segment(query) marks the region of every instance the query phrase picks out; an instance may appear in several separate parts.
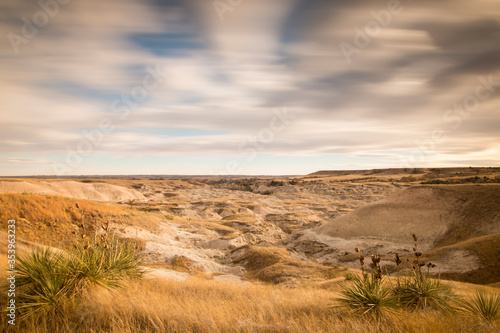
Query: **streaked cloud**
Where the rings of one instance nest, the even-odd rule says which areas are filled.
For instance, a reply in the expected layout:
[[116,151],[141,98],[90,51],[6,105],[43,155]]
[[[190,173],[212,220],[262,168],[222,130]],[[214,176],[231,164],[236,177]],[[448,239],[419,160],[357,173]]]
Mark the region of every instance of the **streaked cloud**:
[[[8,37],[11,32],[23,37],[23,25],[43,10],[37,2],[28,3],[6,0],[0,6],[0,71],[0,87],[4,93],[1,100],[0,175],[55,173],[50,163],[66,164],[69,149],[77,150],[89,131],[97,130],[104,118],[114,127],[98,144],[93,144],[80,163],[68,169],[73,173],[160,173],[197,174],[220,173],[232,159],[238,161],[243,173],[302,173],[328,168],[398,167],[411,156],[414,166],[459,165],[499,165],[500,49],[500,8],[494,0],[464,1],[400,1],[400,12],[387,17],[387,24],[369,38],[369,43],[348,62],[339,45],[344,42],[354,45],[356,35],[388,9],[387,1],[338,2],[315,0],[244,1],[221,20],[211,1],[72,1],[58,6],[57,13],[15,52]],[[138,92],[149,68],[161,68],[166,78],[142,100],[131,104],[126,117],[119,117],[114,102]],[[272,140],[258,137],[267,133],[275,111],[285,108],[295,116],[284,130],[272,134]],[[463,111],[468,97],[475,95],[480,78],[491,83],[481,90],[489,96],[479,101],[473,112]],[[422,152],[422,142],[428,142],[437,129],[447,138],[433,143],[432,150]],[[250,160],[240,147],[258,145],[256,158]]]

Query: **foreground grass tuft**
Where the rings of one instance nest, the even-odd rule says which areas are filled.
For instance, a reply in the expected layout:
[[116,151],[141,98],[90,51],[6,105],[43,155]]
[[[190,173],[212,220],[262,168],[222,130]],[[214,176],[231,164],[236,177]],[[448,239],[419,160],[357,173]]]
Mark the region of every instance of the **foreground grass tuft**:
[[18,272],[17,285],[19,292],[20,309],[25,316],[57,310],[64,301],[80,296],[90,286],[104,287],[110,289],[122,286],[125,279],[142,277],[143,272],[140,267],[141,261],[134,247],[127,243],[117,241],[109,245],[107,243],[90,245],[80,243],[66,253],[58,252],[49,248],[36,248],[32,253],[18,258]]
[[[413,310],[434,310],[443,313],[452,312],[456,309],[453,304],[457,299],[450,286],[442,283],[440,279],[432,279],[429,275],[429,270],[434,264],[421,262],[420,258],[422,254],[418,249],[418,237],[413,233],[414,245],[414,257],[411,272],[405,275],[396,277],[395,285],[388,286],[384,281],[380,264],[380,256],[372,254],[371,273],[366,273],[365,258],[357,247],[355,250],[358,254],[359,261],[363,272],[362,277],[355,275],[350,275],[351,284],[345,286],[341,293],[343,297],[335,300],[343,306],[364,314],[375,314],[378,318],[383,313],[387,313],[396,308],[407,308]],[[397,253],[394,259],[398,267],[402,263]],[[422,270],[427,265],[427,273]]]
[[381,273],[380,260],[380,256],[374,255],[371,258],[372,262],[371,265],[372,269],[370,274],[366,273],[365,258],[361,253],[357,247],[358,258],[363,271],[362,276],[354,275],[349,275],[350,285],[345,285],[343,290],[339,293],[343,296],[335,299],[340,307],[345,307],[359,314],[366,315],[370,315],[379,318],[389,313],[393,313],[395,308],[399,308],[399,300],[397,296],[393,295],[391,288],[386,283]]
[[[414,255],[411,272],[405,276],[398,276],[393,292],[399,299],[401,306],[417,310],[425,310],[429,309],[441,312],[453,312],[455,309],[453,303],[457,300],[457,296],[453,292],[449,285],[442,283],[440,279],[432,279],[429,275],[429,269],[436,266],[431,263],[426,263],[421,261],[422,254],[419,250],[418,237],[413,233],[414,246],[413,249]],[[401,262],[398,255],[396,254],[395,262],[398,267]],[[423,267],[427,267],[427,272],[424,272]]]
[[461,303],[462,310],[470,316],[477,317],[485,321],[490,322],[495,322],[500,321],[500,294],[489,295],[483,290],[479,290],[474,296],[469,299],[464,299]]
[[124,278],[138,278],[142,276],[143,272],[140,267],[141,261],[137,252],[131,244],[117,241],[112,243],[111,245],[103,244],[91,246],[79,245],[70,250],[67,264],[68,268],[78,287],[84,287],[88,284],[108,288],[116,288],[122,286]]
[[67,259],[62,254],[53,252],[50,248],[37,248],[30,255],[18,258],[18,270],[19,274],[16,280],[17,287],[21,291],[19,295],[19,300],[22,304],[19,308],[27,313],[34,313],[41,312],[47,309],[57,307],[62,297],[72,290],[73,286],[73,282],[72,275],[67,264]]
[[362,277],[355,275],[351,277],[352,284],[340,292],[343,297],[337,298],[336,300],[340,305],[348,308],[359,314],[368,314],[380,317],[399,307],[398,298],[393,295],[391,290],[385,283],[385,281],[373,277],[375,276],[366,274]]
[[[77,304],[63,303],[57,315],[38,318],[32,316],[16,323],[17,332],[30,333],[104,332],[115,333],[190,332],[206,333],[219,332],[230,333],[271,332],[296,333],[313,332],[317,333],[342,332],[367,333],[422,332],[445,333],[453,332],[472,333],[485,333],[498,332],[500,328],[497,324],[488,324],[471,317],[454,314],[444,315],[431,311],[413,313],[402,310],[401,319],[379,321],[363,316],[338,311],[330,306],[331,300],[337,293],[332,290],[301,287],[294,289],[279,285],[253,285],[249,284],[237,285],[218,281],[193,278],[187,281],[169,281],[162,279],[152,279],[131,280],[124,289],[110,290],[99,288],[90,288],[85,291]],[[0,331],[8,326],[3,315],[0,319]],[[0,298],[0,307],[5,307],[6,299]]]
[[456,299],[456,297],[452,291],[451,287],[443,283],[438,279],[432,279],[424,274],[413,273],[413,275],[408,277],[402,277],[398,278],[393,292],[399,299],[401,306],[417,310],[431,309],[442,312],[450,312],[454,310],[453,303]]

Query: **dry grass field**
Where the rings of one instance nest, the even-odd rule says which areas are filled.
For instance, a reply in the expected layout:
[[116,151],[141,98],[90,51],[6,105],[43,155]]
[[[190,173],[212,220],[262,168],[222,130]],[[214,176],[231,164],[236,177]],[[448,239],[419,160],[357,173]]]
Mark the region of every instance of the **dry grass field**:
[[[364,316],[354,315],[333,307],[333,298],[337,297],[336,288],[288,288],[270,285],[238,285],[205,279],[194,278],[184,282],[160,280],[145,280],[137,282],[130,282],[125,288],[115,291],[91,290],[84,294],[81,299],[63,304],[55,313],[39,318],[29,318],[18,323],[18,327],[8,331],[17,332],[60,333],[65,332],[108,332],[112,333],[167,332],[339,332],[498,332],[500,326],[483,322],[461,315],[444,315],[430,311],[417,313],[401,312],[391,317],[380,320]],[[0,326],[7,330],[6,317],[2,316]],[[2,308],[6,305],[3,298]]]

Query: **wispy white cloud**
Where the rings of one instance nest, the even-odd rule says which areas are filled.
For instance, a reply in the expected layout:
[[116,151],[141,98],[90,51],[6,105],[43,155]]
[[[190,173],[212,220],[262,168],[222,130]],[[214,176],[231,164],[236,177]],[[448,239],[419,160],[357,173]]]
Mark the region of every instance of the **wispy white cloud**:
[[[75,147],[84,137],[81,130],[97,129],[102,118],[113,116],[112,102],[141,83],[148,66],[160,66],[167,75],[164,82],[149,93],[146,99],[133,108],[126,119],[112,118],[114,129],[86,158],[87,162],[74,172],[99,171],[109,174],[113,166],[102,158],[103,154],[121,159],[178,156],[201,158],[211,155],[241,158],[238,146],[252,138],[268,125],[275,109],[286,107],[294,113],[295,119],[260,152],[263,160],[247,169],[262,167],[265,174],[276,161],[272,156],[295,156],[295,162],[309,159],[311,164],[290,169],[290,173],[315,169],[313,156],[326,156],[338,165],[395,166],[407,155],[418,153],[418,143],[427,140],[435,129],[444,130],[447,140],[437,144],[419,164],[497,164],[498,134],[500,98],[500,47],[497,42],[500,35],[500,10],[495,1],[441,1],[401,2],[403,10],[392,18],[348,64],[339,46],[341,42],[353,43],[357,27],[362,28],[388,5],[364,1],[353,3],[297,0],[267,1],[262,0],[246,1],[231,12],[221,21],[210,0],[160,3],[128,1],[73,1],[59,7],[59,11],[28,43],[19,45],[19,52],[15,55],[7,37],[0,40],[0,87],[5,94],[0,103],[2,111],[0,142],[2,149],[2,173],[15,175],[28,154],[37,160],[63,162],[68,147]],[[455,103],[461,103],[476,90],[478,78],[492,75],[494,82],[490,96],[482,101],[475,112],[461,118],[459,127],[455,129],[446,113]],[[23,17],[30,19],[40,8],[36,3],[28,4],[5,0],[1,6],[0,33],[5,37],[10,31],[22,35]],[[223,158],[214,160],[203,172],[225,163]],[[35,165],[23,167],[24,173],[38,173]],[[179,174],[187,167],[176,164]]]

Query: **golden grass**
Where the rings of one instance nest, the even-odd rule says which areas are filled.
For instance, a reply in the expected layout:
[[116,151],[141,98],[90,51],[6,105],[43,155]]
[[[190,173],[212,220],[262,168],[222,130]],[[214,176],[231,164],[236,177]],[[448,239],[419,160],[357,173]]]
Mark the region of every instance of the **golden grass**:
[[[150,229],[157,225],[163,218],[157,214],[139,212],[108,204],[62,197],[27,194],[0,194],[0,221],[6,221],[12,219],[16,219],[16,238],[31,242],[37,242],[47,245],[62,247],[72,244],[77,239],[73,233],[83,223],[91,233],[98,226],[107,222],[136,225]],[[0,228],[5,230],[6,222]]]
[[[56,315],[43,317],[39,320],[29,319],[18,323],[16,329],[11,331],[22,332],[54,333],[63,332],[108,332],[113,333],[154,332],[319,332],[496,332],[500,326],[487,325],[465,317],[436,315],[432,313],[405,313],[385,321],[374,321],[369,318],[350,315],[332,307],[331,299],[337,295],[334,291],[311,288],[288,289],[284,287],[264,285],[238,285],[215,281],[194,278],[184,282],[161,280],[147,280],[132,282],[124,289],[112,292],[99,289],[94,289],[75,302],[66,304]],[[1,317],[0,326],[5,329],[5,316]],[[2,309],[6,299],[2,299]]]

